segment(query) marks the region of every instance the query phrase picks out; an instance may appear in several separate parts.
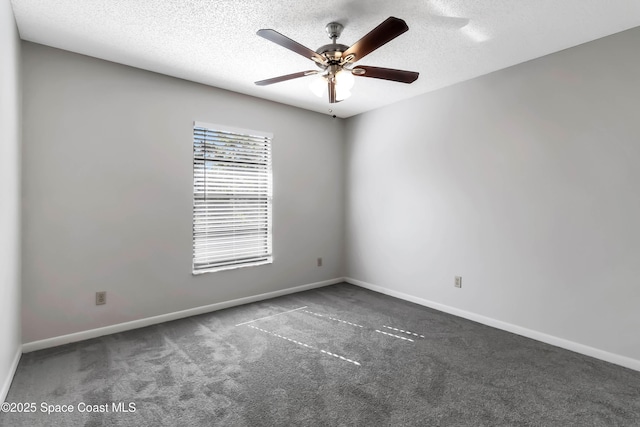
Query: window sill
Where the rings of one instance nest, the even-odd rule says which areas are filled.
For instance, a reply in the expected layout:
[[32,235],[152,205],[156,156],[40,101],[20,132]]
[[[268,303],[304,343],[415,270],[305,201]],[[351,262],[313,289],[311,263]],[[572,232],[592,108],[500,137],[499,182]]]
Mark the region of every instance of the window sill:
[[270,264],[274,263],[272,257],[264,261],[262,261],[251,263],[242,264],[234,265],[230,265],[218,267],[202,270],[192,271],[192,275],[196,276],[201,274],[218,272],[243,268],[248,267],[252,267]]

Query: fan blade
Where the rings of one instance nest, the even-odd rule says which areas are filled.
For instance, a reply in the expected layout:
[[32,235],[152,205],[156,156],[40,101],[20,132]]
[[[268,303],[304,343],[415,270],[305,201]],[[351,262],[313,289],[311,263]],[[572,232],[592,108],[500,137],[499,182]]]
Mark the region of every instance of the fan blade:
[[294,73],[290,74],[259,81],[254,83],[259,86],[264,86],[301,77],[317,74],[319,73],[319,71],[313,70],[309,70],[302,72]]
[[326,58],[320,55],[314,51],[281,34],[271,29],[259,29],[256,34],[262,37],[277,44],[303,56],[316,62],[322,64],[326,64]]
[[383,22],[359,40],[342,54],[342,58],[346,58],[351,54],[355,57],[347,62],[354,62],[360,60],[370,53],[407,31],[408,27],[405,21],[401,19],[393,17],[389,17]]
[[[352,74],[356,76],[382,79],[405,83],[413,83],[418,77],[420,73],[416,72],[369,66],[358,66],[352,70]],[[359,72],[358,70],[363,70],[363,72]]]
[[334,103],[338,102],[336,99],[336,90],[335,79],[329,77],[328,82],[329,103]]

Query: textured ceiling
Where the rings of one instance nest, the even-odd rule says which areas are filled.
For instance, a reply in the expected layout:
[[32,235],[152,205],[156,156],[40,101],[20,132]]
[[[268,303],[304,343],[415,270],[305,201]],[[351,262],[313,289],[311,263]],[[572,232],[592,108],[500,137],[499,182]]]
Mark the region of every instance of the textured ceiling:
[[[11,0],[21,38],[30,41],[315,111],[347,117],[634,27],[640,26],[640,0],[630,0],[332,0],[263,1],[241,0]],[[313,62],[255,35],[258,29],[271,28],[314,50],[330,41],[324,30],[326,23],[337,21],[346,26],[338,43],[351,45],[389,16],[405,19],[410,30],[355,64],[403,69],[420,72],[419,80],[409,85],[368,78],[357,78],[350,98],[338,104],[329,105],[328,100],[315,97],[308,88],[312,76],[263,87],[254,86],[254,81],[316,68]]]

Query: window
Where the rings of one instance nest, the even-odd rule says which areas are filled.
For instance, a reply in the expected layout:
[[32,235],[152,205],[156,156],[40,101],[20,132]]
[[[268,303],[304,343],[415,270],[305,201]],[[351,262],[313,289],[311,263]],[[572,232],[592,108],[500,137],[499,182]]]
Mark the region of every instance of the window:
[[195,122],[193,136],[194,199],[193,218],[193,274],[197,274],[234,268],[272,263],[272,239],[271,222],[272,200],[271,135],[263,132],[230,128],[225,126],[204,124]]

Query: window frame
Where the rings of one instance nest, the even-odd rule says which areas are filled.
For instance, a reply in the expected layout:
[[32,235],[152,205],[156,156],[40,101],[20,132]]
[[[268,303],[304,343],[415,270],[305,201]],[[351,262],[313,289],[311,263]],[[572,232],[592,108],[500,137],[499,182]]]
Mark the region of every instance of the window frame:
[[[232,127],[224,125],[194,121],[192,128],[192,151],[193,174],[192,189],[193,193],[192,222],[192,274],[197,275],[241,268],[273,264],[273,232],[272,228],[273,186],[272,151],[273,134],[268,132]],[[196,219],[198,210],[208,210],[207,197],[210,193],[212,199],[229,201],[229,207],[235,208],[240,200],[253,201],[255,206],[250,213],[258,215],[266,213],[266,220],[260,220],[260,227],[255,228],[266,230],[265,245],[259,244],[255,248],[265,248],[264,254],[254,256],[245,260],[238,256],[218,261],[218,265],[207,266],[202,261],[203,255],[198,253],[198,244],[215,242],[215,237],[208,238],[197,238],[196,233],[197,224]],[[197,158],[197,146],[198,138],[196,134],[198,129],[211,132],[214,137],[224,134],[231,134],[228,138],[241,140],[245,138],[246,147],[251,151],[255,149],[251,144],[261,140],[265,140],[265,148],[260,150],[264,151],[265,158],[264,163],[260,162],[253,163],[259,176],[263,172],[267,175],[259,178],[258,184],[265,184],[267,188],[255,187],[260,190],[255,192],[257,197],[253,198],[242,192],[243,188],[240,184],[234,188],[235,192],[224,193],[208,192],[207,175],[207,151]],[[214,220],[207,217],[199,227],[210,227]],[[246,162],[230,162],[226,159],[223,163],[237,165],[246,165]],[[231,178],[238,178],[237,171],[231,166]],[[229,154],[235,150],[220,150],[220,153]],[[266,203],[266,207],[261,210],[260,205],[263,199]],[[204,184],[198,184],[198,178],[204,179]],[[206,143],[200,142],[203,146],[202,150],[206,150]],[[205,191],[198,192],[199,185]],[[221,209],[225,209],[224,203],[220,203]],[[220,224],[230,224],[228,217],[226,222]],[[254,236],[259,236],[261,232],[256,232]],[[222,163],[221,159],[217,161],[218,165]],[[202,166],[198,166],[198,161],[202,162]],[[221,238],[217,243],[224,242]],[[204,193],[204,198],[198,195]]]

